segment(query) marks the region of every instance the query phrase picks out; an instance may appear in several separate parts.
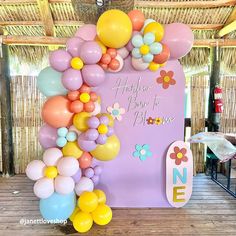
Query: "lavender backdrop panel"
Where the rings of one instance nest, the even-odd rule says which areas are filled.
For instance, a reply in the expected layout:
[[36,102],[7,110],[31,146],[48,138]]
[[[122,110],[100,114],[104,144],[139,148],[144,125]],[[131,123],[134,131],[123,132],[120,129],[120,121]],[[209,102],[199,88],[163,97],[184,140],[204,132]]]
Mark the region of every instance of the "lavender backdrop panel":
[[[128,60],[125,68],[121,73],[108,74],[105,84],[99,88],[98,92],[101,96],[103,105],[102,109],[104,113],[108,106],[113,106],[114,103],[119,103],[120,107],[125,108],[126,113],[122,115],[122,121],[115,121],[115,130],[117,135],[121,141],[121,150],[119,156],[115,159],[109,162],[101,163],[103,167],[103,172],[101,176],[101,181],[98,187],[106,191],[109,205],[113,207],[171,207],[167,201],[165,191],[165,158],[167,150],[171,143],[177,140],[183,140],[184,132],[184,100],[185,78],[182,67],[178,61],[169,61],[166,66],[155,72],[146,71],[142,72],[134,71],[131,67]],[[170,85],[168,89],[163,89],[161,84],[157,84],[156,80],[160,75],[161,70],[174,72],[173,80],[177,81],[175,85]],[[148,143],[152,156],[143,161],[133,156],[136,144],[143,145]],[[166,123],[159,125],[148,125],[146,120],[150,117],[160,117],[166,119]]]

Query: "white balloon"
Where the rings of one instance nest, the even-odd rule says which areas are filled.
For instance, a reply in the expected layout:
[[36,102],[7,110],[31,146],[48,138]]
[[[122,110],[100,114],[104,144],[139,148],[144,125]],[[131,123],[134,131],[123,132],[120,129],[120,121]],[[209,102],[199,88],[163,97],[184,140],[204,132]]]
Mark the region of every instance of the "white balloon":
[[44,178],[44,169],[46,165],[40,160],[34,160],[32,161],[27,165],[26,172],[27,177],[32,180],[38,180],[42,178],[43,176]]
[[44,163],[48,166],[56,166],[58,161],[63,155],[62,151],[58,148],[49,148],[47,149],[46,149],[43,155],[43,159]]
[[77,159],[73,157],[64,157],[59,160],[57,165],[57,169],[60,175],[64,176],[68,176],[68,177],[72,176],[77,173],[77,172],[79,168],[79,163]]
[[54,184],[53,179],[47,178],[46,177],[39,179],[34,185],[34,193],[38,198],[42,198],[42,199],[50,197],[54,192]]
[[74,180],[70,177],[64,176],[60,176],[60,175],[55,178],[55,184],[54,182],[55,187],[55,191],[60,194],[67,194],[71,193],[74,189],[75,185]]
[[117,73],[117,72],[121,71],[124,65],[124,61],[123,58],[119,55],[118,55],[114,58],[117,59],[120,63],[120,65],[118,69],[114,70],[113,70],[109,68],[108,69],[109,72]]
[[94,185],[93,181],[89,178],[85,177],[82,177],[79,182],[75,185],[75,191],[78,196],[79,196],[85,191],[92,192],[94,189]]
[[131,62],[131,63],[134,68],[135,69],[139,71],[141,71],[145,70],[149,67],[149,63],[145,63],[142,59],[142,58],[137,59],[132,57]]
[[125,47],[118,49],[117,52],[120,56],[124,59],[128,57],[129,53],[128,49]]
[[91,116],[94,116],[100,113],[101,113],[101,105],[97,102],[93,103],[95,104],[95,108],[93,112],[90,113]]

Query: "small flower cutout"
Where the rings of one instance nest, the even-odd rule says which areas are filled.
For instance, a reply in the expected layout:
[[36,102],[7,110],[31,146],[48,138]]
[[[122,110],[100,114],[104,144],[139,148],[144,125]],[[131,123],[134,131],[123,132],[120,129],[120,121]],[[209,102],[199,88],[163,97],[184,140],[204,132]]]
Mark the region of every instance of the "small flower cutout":
[[147,159],[147,158],[152,156],[152,151],[151,153],[150,148],[148,144],[140,145],[137,144],[135,147],[136,151],[134,152],[133,153],[133,157],[139,157],[140,160],[143,161]]
[[154,124],[154,119],[151,117],[150,117],[146,120],[148,125],[150,125]]
[[157,125],[161,125],[163,123],[163,119],[159,117],[155,119],[155,124]]
[[122,115],[125,114],[125,109],[121,107],[120,107],[119,103],[115,103],[112,108],[111,106],[107,107],[107,111],[110,113],[113,118],[118,120],[119,121],[123,120],[122,119]]
[[156,81],[157,81],[158,84],[162,84],[163,89],[168,89],[170,85],[175,85],[176,83],[177,82],[173,79],[174,73],[173,71],[169,71],[167,72],[163,70],[161,70],[160,74],[160,78],[159,76]]
[[174,149],[174,153],[171,153],[170,156],[171,159],[175,160],[175,164],[178,165],[182,164],[180,163],[183,162],[187,162],[188,160],[187,155],[186,157],[187,150],[185,148],[181,148],[181,150],[179,147],[175,146]]

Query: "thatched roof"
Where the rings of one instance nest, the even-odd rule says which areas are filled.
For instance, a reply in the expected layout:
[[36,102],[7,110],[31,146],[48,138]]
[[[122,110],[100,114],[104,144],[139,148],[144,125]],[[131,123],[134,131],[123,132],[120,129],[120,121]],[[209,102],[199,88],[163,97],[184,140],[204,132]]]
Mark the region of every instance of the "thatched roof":
[[[46,1],[28,0],[0,0],[0,27],[2,26],[6,34],[18,36],[20,35],[29,36],[47,36],[49,31],[45,31],[45,21],[40,11],[41,6],[39,2],[49,2],[49,9],[52,20],[54,30],[53,37],[71,37],[81,24],[89,22],[95,22],[102,9],[95,5],[96,0],[72,0],[73,4],[68,0],[52,0]],[[194,31],[195,39],[213,39],[216,34],[224,25],[230,21],[235,20],[236,16],[236,12],[235,8],[236,0],[156,0],[158,1],[150,0],[143,1],[135,0],[123,0],[111,1],[103,0],[107,4],[106,9],[113,8],[119,8],[128,11],[131,9],[136,8],[144,12],[146,18],[153,18],[164,24],[175,22],[182,22],[191,26]],[[49,50],[49,46],[10,45],[9,49],[11,56],[17,56],[20,61],[24,61],[30,63],[37,63],[43,59]],[[209,60],[210,48],[206,47],[197,47],[192,50],[188,56],[182,59],[182,63],[188,68],[193,69],[200,69],[206,66]],[[235,47],[221,48],[222,68],[228,72],[236,71]],[[230,39],[235,39],[235,34],[233,33],[226,37]]]

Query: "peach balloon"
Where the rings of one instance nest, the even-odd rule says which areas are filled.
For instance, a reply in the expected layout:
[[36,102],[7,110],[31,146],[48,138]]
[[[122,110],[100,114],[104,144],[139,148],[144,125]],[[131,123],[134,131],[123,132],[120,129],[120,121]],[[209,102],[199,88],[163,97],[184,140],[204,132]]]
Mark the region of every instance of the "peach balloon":
[[62,96],[56,96],[49,98],[44,104],[42,110],[42,117],[45,122],[53,127],[57,128],[70,126],[72,123],[72,119],[74,114],[69,110],[70,104],[70,102],[66,97]]
[[137,10],[133,10],[129,12],[128,15],[132,23],[133,31],[140,31],[142,28],[144,24],[145,18],[144,14],[141,11]]
[[80,168],[84,169],[90,167],[92,163],[92,159],[93,157],[87,152],[83,152],[82,156],[78,159]]

